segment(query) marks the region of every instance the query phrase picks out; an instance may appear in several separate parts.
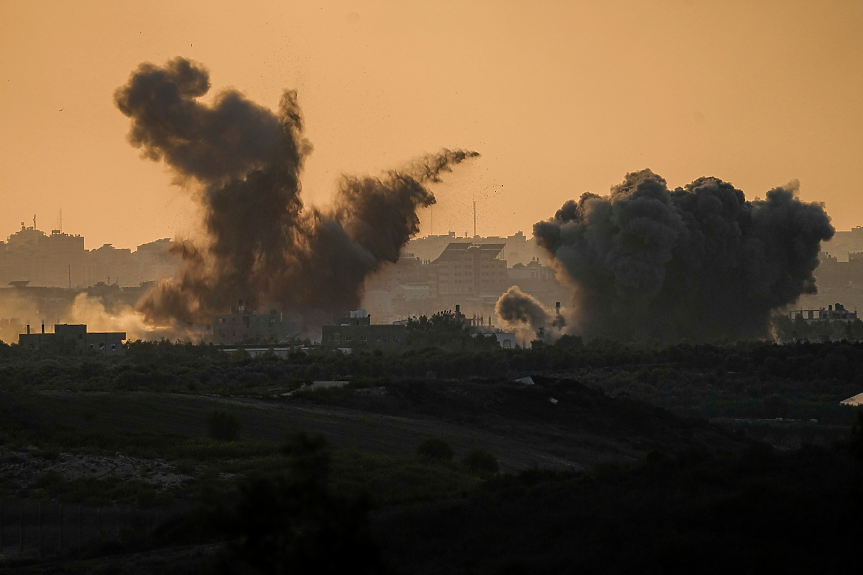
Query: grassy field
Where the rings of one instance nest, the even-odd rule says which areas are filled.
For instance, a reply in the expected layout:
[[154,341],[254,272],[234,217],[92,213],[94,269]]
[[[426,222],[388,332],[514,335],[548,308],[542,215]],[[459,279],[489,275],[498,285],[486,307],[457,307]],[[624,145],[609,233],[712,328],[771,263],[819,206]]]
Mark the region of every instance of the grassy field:
[[[65,393],[19,393],[1,397],[5,411],[0,438],[6,457],[0,464],[20,469],[23,463],[32,461],[33,472],[16,485],[16,477],[6,472],[1,481],[6,499],[21,497],[95,504],[115,501],[138,505],[151,505],[170,502],[174,497],[195,498],[206,492],[225,492],[234,488],[235,478],[284,471],[287,459],[281,451],[282,441],[295,430],[323,431],[340,446],[333,452],[333,488],[346,493],[368,492],[376,506],[453,496],[473,488],[479,480],[457,464],[441,464],[413,455],[414,447],[433,430],[431,426],[416,426],[409,419],[362,435],[353,432],[370,426],[361,418],[341,418],[326,409],[305,408],[283,409],[272,405],[215,398],[144,394],[112,395]],[[215,409],[227,410],[242,421],[242,439],[230,442],[216,441],[206,436],[205,415]],[[160,489],[152,475],[165,465],[179,479]],[[71,468],[65,462],[83,460],[85,469]],[[469,445],[471,433],[463,439]]]

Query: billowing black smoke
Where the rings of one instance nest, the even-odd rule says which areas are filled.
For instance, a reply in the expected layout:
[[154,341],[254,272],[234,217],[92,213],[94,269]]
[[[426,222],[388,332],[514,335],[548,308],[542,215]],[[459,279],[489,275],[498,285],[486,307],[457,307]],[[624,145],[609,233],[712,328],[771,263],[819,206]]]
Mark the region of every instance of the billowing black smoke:
[[821,204],[800,202],[795,196],[797,184],[768,191],[764,200],[746,201],[743,192],[716,178],[700,178],[683,188],[669,190],[664,179],[649,170],[631,173],[604,198],[587,192],[577,201],[567,201],[552,219],[534,225],[534,233],[540,245],[552,255],[560,277],[573,284],[574,333],[630,340],[652,337],[664,341],[684,338],[699,341],[727,338],[760,338],[769,336],[771,311],[796,301],[800,295],[817,292],[813,273],[818,264],[819,243],[830,239],[835,232]]
[[204,227],[210,242],[201,248],[184,241],[173,246],[186,262],[179,278],[158,284],[138,305],[150,321],[209,321],[212,313],[227,309],[240,298],[254,306],[273,306],[307,313],[339,313],[359,306],[364,278],[399,258],[399,251],[419,228],[418,209],[436,202],[425,184],[439,181],[441,173],[478,153],[446,150],[420,159],[403,170],[387,172],[383,177],[342,177],[334,206],[328,210],[304,210],[300,196],[302,163],[313,147],[303,137],[303,120],[295,92],[285,91],[277,114],[248,100],[236,90],[226,90],[217,95],[211,106],[197,101],[210,89],[209,74],[201,65],[177,57],[161,67],[143,63],[114,95],[119,110],[133,121],[128,140],[147,158],[167,163],[175,173],[177,182],[195,187],[204,210]]

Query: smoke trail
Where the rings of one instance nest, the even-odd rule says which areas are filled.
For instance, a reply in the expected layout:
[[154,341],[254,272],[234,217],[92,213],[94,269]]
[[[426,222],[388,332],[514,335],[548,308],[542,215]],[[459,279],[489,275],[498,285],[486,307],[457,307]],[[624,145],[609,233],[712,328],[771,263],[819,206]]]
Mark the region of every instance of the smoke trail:
[[139,308],[152,322],[209,321],[212,313],[228,309],[237,299],[247,300],[250,306],[275,306],[285,310],[300,310],[309,314],[343,312],[359,305],[364,278],[399,258],[400,249],[420,229],[417,210],[436,202],[426,184],[440,181],[440,175],[466,159],[478,156],[476,152],[446,150],[420,159],[403,170],[389,172],[380,177],[342,177],[334,206],[327,210],[304,210],[300,195],[303,160],[313,149],[303,135],[303,120],[295,92],[285,91],[277,115],[245,99],[243,95],[231,89],[218,94],[211,106],[196,101],[210,89],[209,74],[202,66],[178,57],[162,67],[144,63],[132,74],[128,83],[117,90],[114,98],[120,111],[133,120],[129,140],[148,160],[163,161],[175,171],[177,183],[195,183],[204,212],[204,226],[209,242],[203,248],[181,243],[173,248],[183,256],[184,266],[177,278],[159,283],[139,304]]
[[721,338],[763,338],[769,336],[771,311],[795,301],[802,294],[816,293],[815,276],[821,241],[829,240],[835,233],[822,204],[800,202],[796,197],[797,183],[768,191],[764,200],[746,201],[743,192],[716,178],[700,178],[685,187],[669,191],[664,179],[649,170],[631,173],[604,198],[587,192],[577,201],[567,201],[551,220],[537,223],[533,229],[540,245],[552,255],[560,277],[572,283],[576,331],[585,335],[631,339],[646,338],[707,340]]

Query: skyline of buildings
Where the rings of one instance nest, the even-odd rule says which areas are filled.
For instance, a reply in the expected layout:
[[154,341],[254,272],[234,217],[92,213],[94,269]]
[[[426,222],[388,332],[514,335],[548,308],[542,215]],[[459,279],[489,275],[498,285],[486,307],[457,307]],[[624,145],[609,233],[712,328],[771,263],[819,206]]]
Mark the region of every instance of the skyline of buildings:
[[0,241],[0,286],[13,285],[27,285],[33,287],[87,288],[102,283],[124,287],[133,287],[173,275],[180,260],[179,256],[171,254],[168,250],[172,240],[165,238],[139,245],[134,252],[130,249],[116,248],[110,243],[89,251],[85,249],[83,236],[65,233],[58,229],[53,229],[48,234],[36,228],[35,224],[27,227],[23,221],[19,230],[9,235],[6,241]]
[[[368,310],[376,319],[376,323],[389,323],[413,316],[427,315],[459,305],[468,314],[494,322],[496,301],[512,285],[532,295],[550,309],[557,302],[569,302],[572,288],[557,281],[556,272],[533,240],[519,232],[507,237],[457,237],[453,234],[414,238],[406,245],[399,260],[366,279],[361,307]],[[97,299],[110,311],[118,306],[134,306],[153,281],[174,275],[181,259],[168,251],[171,241],[166,238],[139,245],[136,250],[114,248],[110,243],[91,250],[84,249],[84,237],[54,229],[48,233],[22,223],[22,227],[0,243],[0,304],[5,312],[0,315],[0,339],[10,341],[23,331],[24,324],[61,323],[67,320],[75,298],[82,293]],[[818,309],[841,301],[850,310],[863,309],[863,226],[846,232],[837,232],[833,240],[822,245],[821,262],[816,272],[819,294],[801,297],[794,307],[801,309]],[[224,342],[238,337],[225,332]],[[243,333],[258,332],[244,325]],[[254,318],[264,322],[264,312]]]

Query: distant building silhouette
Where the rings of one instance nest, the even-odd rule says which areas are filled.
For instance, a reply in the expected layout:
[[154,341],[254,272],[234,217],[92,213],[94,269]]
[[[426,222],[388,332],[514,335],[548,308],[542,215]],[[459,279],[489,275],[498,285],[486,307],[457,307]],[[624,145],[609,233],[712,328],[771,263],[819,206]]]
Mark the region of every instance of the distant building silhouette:
[[472,244],[455,242],[449,244],[437,259],[432,262],[437,267],[438,280],[437,293],[442,296],[454,294],[463,295],[474,295],[489,294],[497,296],[507,289],[507,261],[498,257],[504,248],[504,244]]
[[179,257],[168,252],[171,241],[166,238],[138,246],[135,252],[129,249],[115,248],[109,243],[93,250],[85,250],[83,236],[66,234],[59,230],[52,230],[49,235],[33,226],[27,226],[22,222],[21,229],[9,236],[6,242],[0,241],[0,287],[11,283],[26,281],[30,287],[50,287],[83,288],[95,285],[99,282],[124,286],[136,286],[142,283],[172,276],[180,262]]
[[273,310],[267,313],[258,313],[246,309],[241,299],[237,307],[232,309],[230,314],[216,314],[213,319],[213,343],[230,345],[250,342],[265,343],[279,343],[299,336],[299,330],[296,322],[283,320],[283,314]]
[[335,325],[325,325],[322,329],[322,346],[333,349],[352,350],[356,348],[375,349],[393,349],[399,347],[403,342],[407,334],[407,329],[405,325],[383,324],[372,324],[370,315],[363,309],[353,311],[338,320]]

